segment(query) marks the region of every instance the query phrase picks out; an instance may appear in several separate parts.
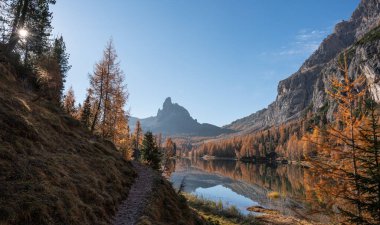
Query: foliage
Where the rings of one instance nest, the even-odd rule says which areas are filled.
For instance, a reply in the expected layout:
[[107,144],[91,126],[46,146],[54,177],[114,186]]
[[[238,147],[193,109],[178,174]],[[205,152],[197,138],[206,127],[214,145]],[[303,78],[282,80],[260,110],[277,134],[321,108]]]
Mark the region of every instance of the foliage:
[[[10,52],[16,49],[16,47],[21,47],[23,43],[26,49],[28,54],[39,56],[46,52],[49,43],[48,39],[52,28],[51,25],[52,14],[50,11],[50,5],[55,4],[55,0],[7,0],[6,5],[3,9],[6,16],[3,20],[3,35],[6,40],[7,52]],[[19,34],[20,29],[25,29],[28,33],[27,41],[23,40],[22,39]]]
[[145,133],[141,148],[141,154],[142,160],[146,162],[149,166],[156,170],[160,170],[161,157],[161,153],[158,148],[157,144],[153,135],[152,132],[148,132],[146,133]]
[[[66,46],[62,36],[55,38],[53,43],[51,51],[51,55],[56,61],[58,63],[61,76],[62,82],[64,84],[66,81],[66,77],[68,72],[71,68],[71,66],[69,63],[69,55],[66,51]],[[62,86],[61,93],[63,90],[63,85]]]
[[128,99],[128,93],[124,84],[124,74],[120,68],[119,62],[117,60],[118,57],[112,41],[111,39],[107,44],[103,53],[103,57],[95,66],[95,71],[90,77],[90,104],[92,105],[91,114],[90,128],[92,132],[99,134],[102,138],[114,141],[118,148],[126,149],[125,144],[129,142],[128,113],[123,109]]
[[89,128],[90,124],[91,112],[91,106],[90,97],[91,99],[90,93],[88,93],[82,107],[82,111],[80,116],[80,120],[85,127],[88,128]]
[[364,35],[359,41],[357,41],[355,45],[363,45],[370,42],[375,41],[380,39],[380,26],[377,27],[373,29],[369,32]]
[[142,143],[143,139],[143,133],[140,121],[138,120],[136,123],[135,129],[133,134],[132,137],[131,143],[133,150],[133,156],[134,160],[140,160],[141,156],[140,151],[140,147]]
[[63,108],[66,113],[74,117],[77,110],[75,104],[75,97],[74,92],[72,87],[71,86],[64,97],[63,104]]
[[371,96],[366,96],[365,77],[361,75],[355,79],[349,78],[347,61],[345,56],[339,66],[343,79],[339,79],[339,73],[330,80],[331,87],[327,92],[335,104],[337,104],[337,110],[335,114],[335,121],[323,127],[315,127],[316,134],[310,139],[318,151],[318,157],[311,158],[315,172],[320,174],[324,174],[324,178],[321,182],[319,188],[321,192],[328,193],[335,196],[343,202],[338,207],[349,221],[356,224],[376,224],[379,220],[380,210],[380,176],[378,162],[380,158],[378,154],[379,148],[378,138],[379,132],[378,128],[379,118],[377,114],[378,109],[375,103],[371,100]]

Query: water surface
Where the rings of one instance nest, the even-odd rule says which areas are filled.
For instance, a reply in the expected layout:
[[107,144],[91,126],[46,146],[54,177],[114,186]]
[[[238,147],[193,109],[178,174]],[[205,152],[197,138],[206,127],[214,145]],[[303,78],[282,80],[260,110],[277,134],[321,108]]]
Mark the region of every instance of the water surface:
[[[286,215],[291,215],[299,218],[327,223],[331,217],[330,212],[332,210],[327,208],[327,204],[319,202],[314,188],[316,180],[308,170],[296,165],[285,165],[269,166],[262,164],[258,164],[244,163],[232,160],[178,159],[172,162],[170,180],[177,189],[183,181],[185,185],[183,191],[197,195],[217,202],[221,201],[226,206],[234,205],[244,214],[250,214],[246,207],[253,206],[261,206],[270,209],[275,209]],[[268,197],[268,194],[275,191],[279,193],[281,197],[274,199]]]

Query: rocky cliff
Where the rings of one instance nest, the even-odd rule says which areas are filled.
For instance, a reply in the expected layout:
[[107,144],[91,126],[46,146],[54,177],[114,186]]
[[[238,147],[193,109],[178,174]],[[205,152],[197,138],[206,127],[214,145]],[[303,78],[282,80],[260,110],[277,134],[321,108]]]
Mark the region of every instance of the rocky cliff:
[[232,132],[228,129],[224,129],[207,123],[201,124],[197,122],[197,120],[192,118],[189,112],[185,108],[181,106],[176,103],[173,103],[170,97],[165,100],[162,109],[159,109],[155,117],[151,117],[144,119],[140,119],[131,117],[129,123],[130,121],[131,130],[133,130],[137,120],[140,120],[142,127],[144,131],[151,131],[155,133],[161,133],[166,136],[184,136],[182,135],[191,136],[218,136],[218,135]]
[[380,76],[379,53],[380,53],[377,28],[380,24],[380,0],[362,0],[357,8],[352,15],[349,21],[344,21],[336,25],[334,31],[323,41],[319,47],[304,63],[298,71],[286,79],[279,82],[278,87],[276,100],[265,109],[259,111],[247,117],[235,121],[224,127],[226,128],[245,132],[249,132],[262,129],[269,126],[278,125],[287,121],[300,117],[308,108],[317,111],[327,102],[325,89],[328,84],[328,77],[336,74],[338,70],[336,65],[338,55],[344,51],[349,52],[350,69],[350,76],[354,76],[360,73],[365,74],[371,84],[371,90],[375,92],[379,90],[378,83],[378,77]]

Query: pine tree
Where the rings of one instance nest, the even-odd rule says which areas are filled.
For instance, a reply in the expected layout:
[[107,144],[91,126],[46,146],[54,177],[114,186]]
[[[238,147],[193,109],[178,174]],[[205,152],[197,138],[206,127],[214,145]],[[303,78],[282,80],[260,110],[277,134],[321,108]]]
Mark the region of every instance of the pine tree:
[[133,157],[135,160],[139,160],[140,158],[140,147],[142,143],[143,135],[143,133],[140,121],[138,120],[136,123],[134,132],[132,138],[132,143],[133,153]]
[[66,51],[66,46],[62,36],[55,38],[52,48],[51,53],[52,56],[57,62],[58,63],[61,76],[62,84],[61,95],[63,90],[64,84],[66,81],[67,72],[71,69],[71,65],[69,63],[69,55]]
[[24,29],[33,34],[33,38],[28,39],[28,47],[29,51],[34,53],[37,55],[41,55],[46,49],[48,45],[48,37],[50,36],[51,28],[51,24],[52,14],[50,11],[50,5],[56,4],[56,0],[11,0],[9,6],[8,11],[11,18],[8,18],[10,30],[9,35],[7,46],[7,51],[9,52],[13,51],[20,40],[20,37],[18,33],[20,29]]
[[87,94],[85,101],[84,101],[81,114],[80,119],[83,125],[87,128],[89,128],[90,124],[91,114],[91,109],[90,94]]
[[144,138],[142,143],[141,152],[142,160],[146,162],[150,167],[156,170],[159,170],[160,168],[161,157],[161,153],[158,148],[154,137],[152,133],[153,132],[149,132],[145,133]]

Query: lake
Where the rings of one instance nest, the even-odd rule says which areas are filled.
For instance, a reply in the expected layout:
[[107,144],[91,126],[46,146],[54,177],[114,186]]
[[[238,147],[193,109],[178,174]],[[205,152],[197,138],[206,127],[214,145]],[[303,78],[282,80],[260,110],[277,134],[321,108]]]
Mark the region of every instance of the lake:
[[[217,202],[221,201],[225,206],[234,205],[244,214],[250,214],[246,207],[255,206],[261,206],[265,208],[278,210],[285,215],[291,215],[300,218],[325,223],[330,223],[334,215],[334,205],[323,201],[315,187],[318,179],[307,169],[297,165],[282,165],[270,166],[263,164],[259,164],[245,163],[234,160],[219,160],[221,159],[207,160],[198,158],[196,159],[179,159],[171,161],[170,170],[170,179],[176,189],[179,187],[183,180],[185,185],[183,191],[189,193]],[[267,195],[273,192],[278,192],[281,197],[275,198],[271,198]],[[322,199],[329,199],[325,197]]]

